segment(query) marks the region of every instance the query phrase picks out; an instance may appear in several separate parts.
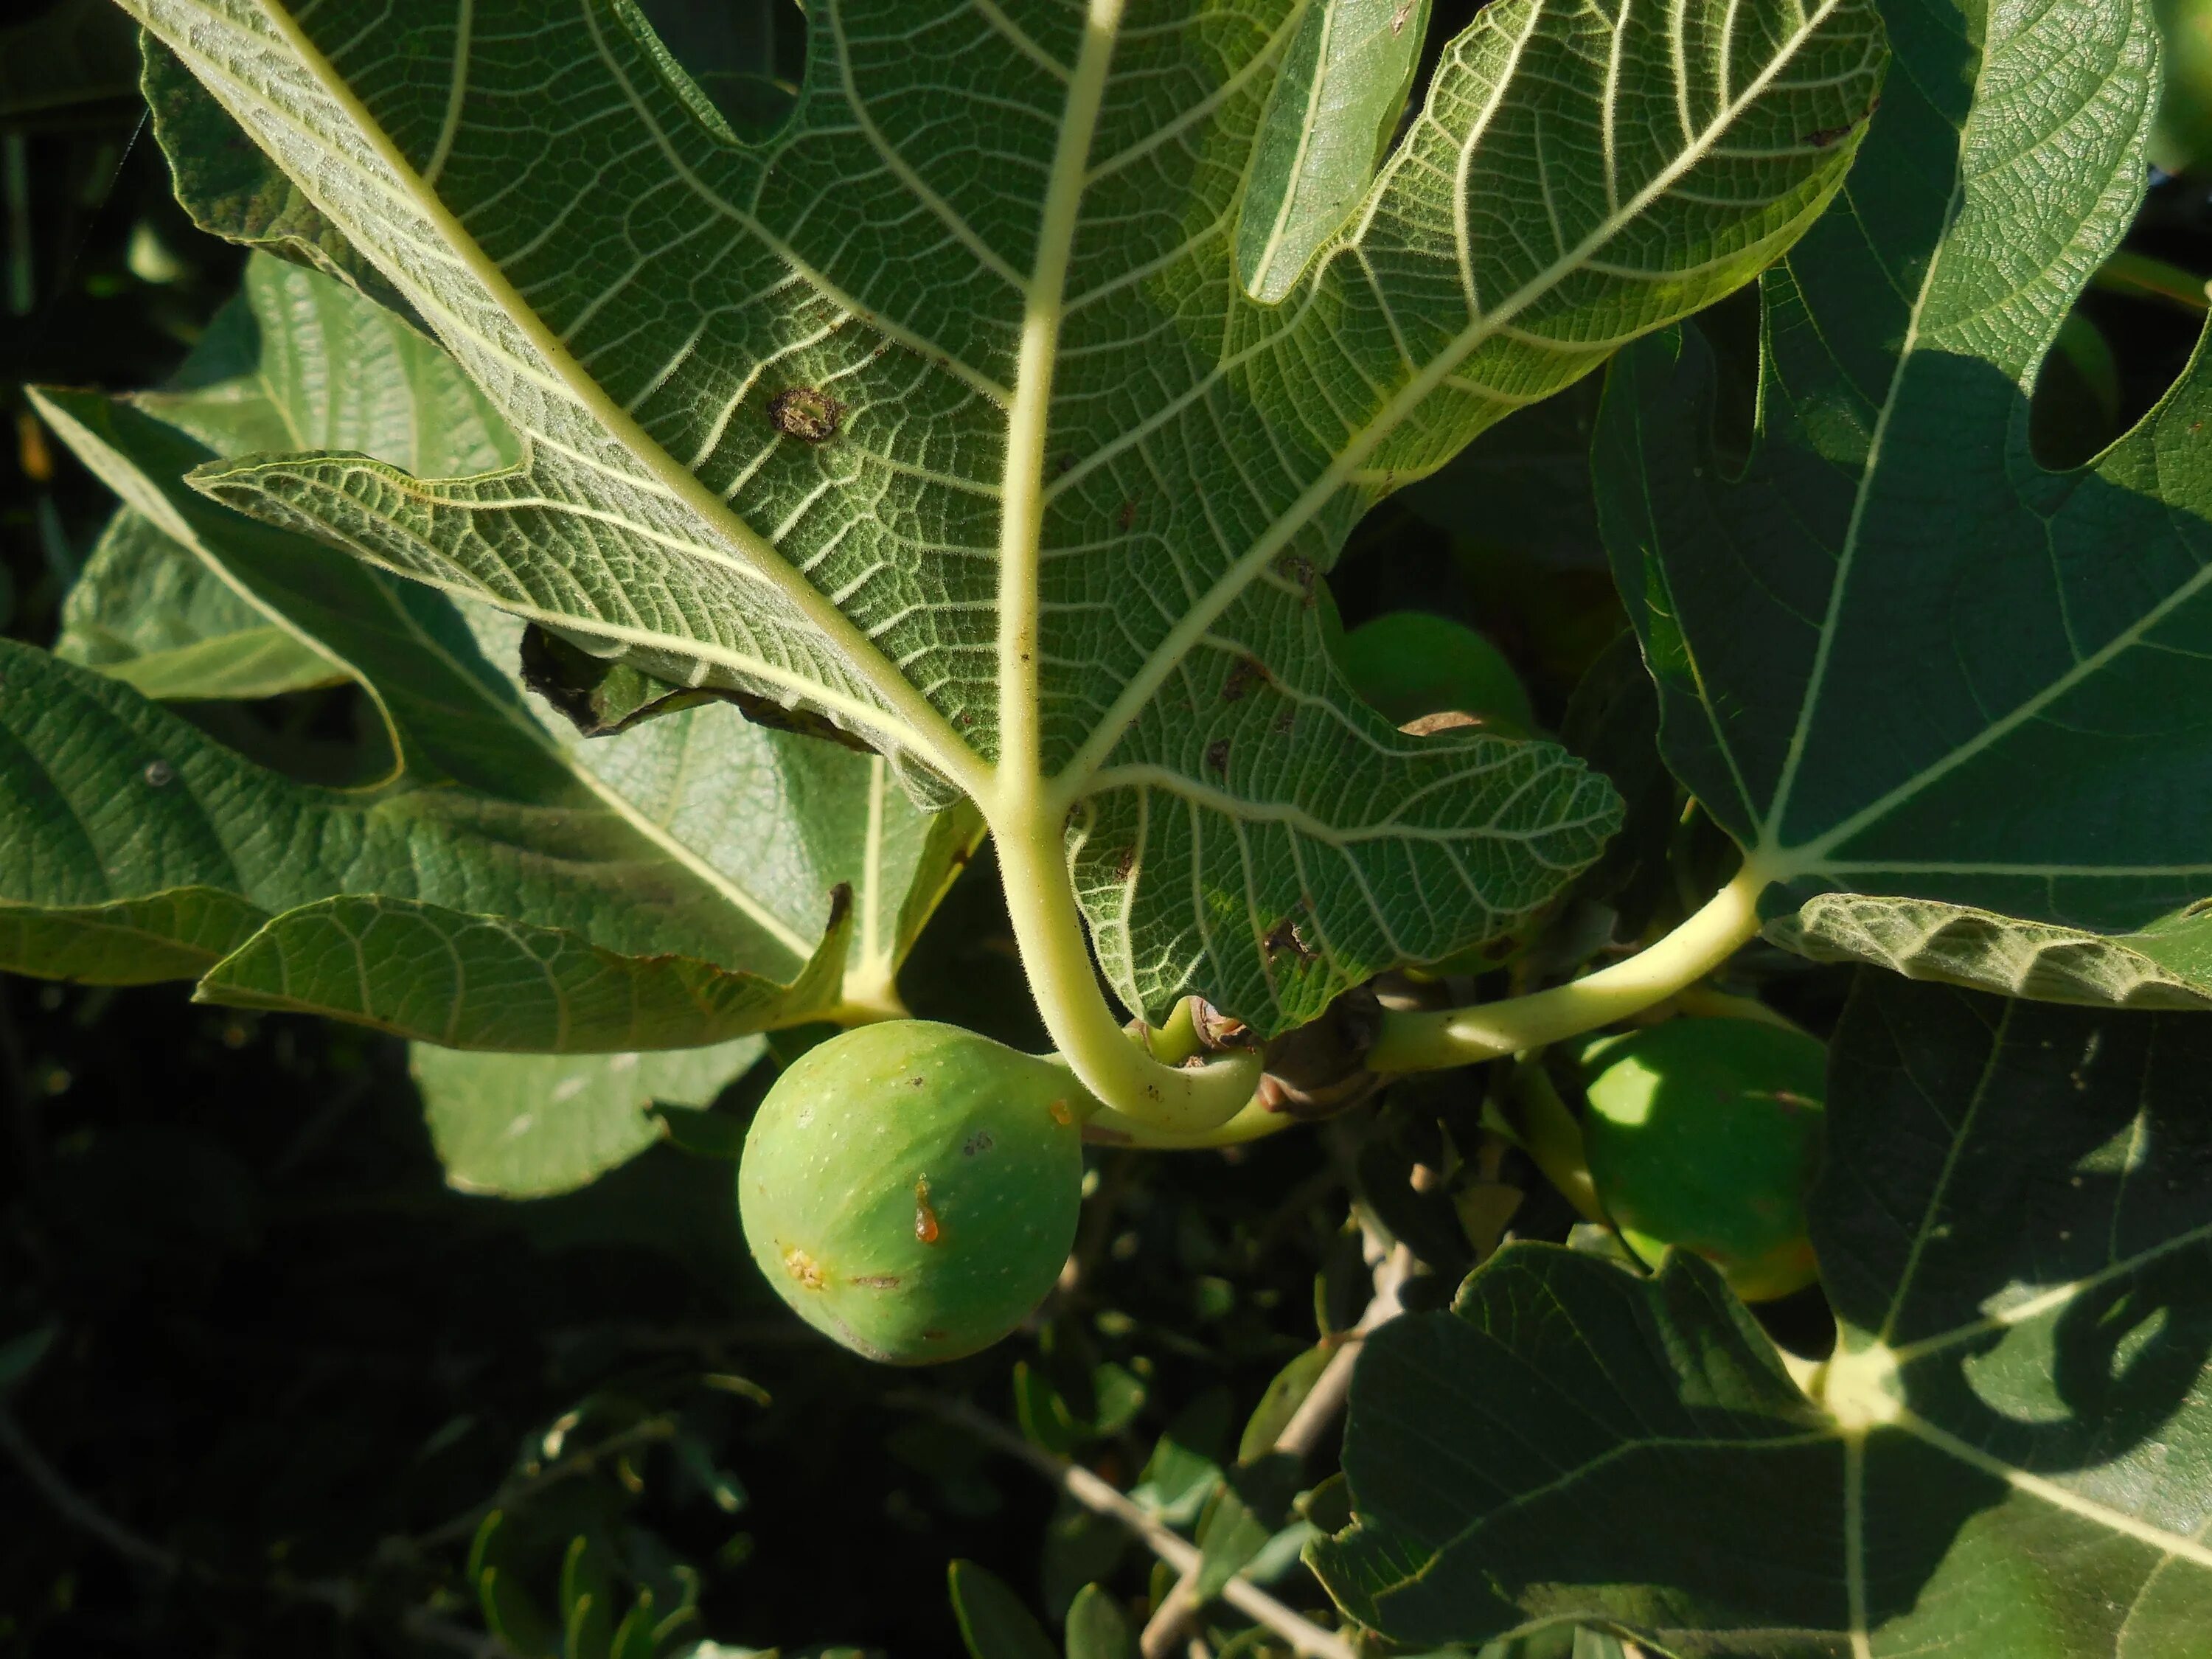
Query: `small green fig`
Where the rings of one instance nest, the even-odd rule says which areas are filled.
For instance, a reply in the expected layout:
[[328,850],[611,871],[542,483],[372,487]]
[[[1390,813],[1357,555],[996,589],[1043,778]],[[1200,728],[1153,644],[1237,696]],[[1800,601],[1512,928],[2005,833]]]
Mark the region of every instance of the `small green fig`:
[[1632,1251],[1653,1266],[1668,1244],[1693,1251],[1713,1261],[1738,1295],[1748,1302],[1782,1297],[1813,1282],[1817,1268],[1807,1234],[1805,1199],[1819,1151],[1825,1089],[1826,1047],[1807,1033],[1759,1021],[1723,1018],[1685,1018],[1591,1042],[1582,1054],[1590,1109],[1584,1122],[1585,1152],[1596,1194]]
[[811,1324],[860,1354],[890,1364],[928,1364],[966,1356],[1000,1340],[1034,1309],[1054,1283],[1074,1240],[1081,1191],[1080,1086],[1066,1070],[952,1025],[895,1020],[854,1029],[805,1053],[774,1084],[751,1124],[738,1169],[738,1205],[754,1261],[785,1301]]
[[1376,617],[1346,635],[1337,653],[1344,672],[1361,699],[1398,724],[1449,709],[1476,716],[1492,730],[1510,736],[1526,736],[1536,724],[1528,696],[1509,662],[1495,646],[1464,625],[1443,617],[1419,611],[1396,611]]
[[2166,172],[2196,173],[2212,160],[2212,0],[2155,0],[2154,12],[2162,42],[2163,84],[2148,148],[2149,160]]

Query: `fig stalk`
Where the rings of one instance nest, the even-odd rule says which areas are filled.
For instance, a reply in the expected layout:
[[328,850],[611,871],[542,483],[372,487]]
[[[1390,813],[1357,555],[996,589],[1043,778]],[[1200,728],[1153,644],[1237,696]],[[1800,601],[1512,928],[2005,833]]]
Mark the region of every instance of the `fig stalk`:
[[1757,897],[1770,878],[1763,869],[1750,866],[1670,933],[1631,958],[1559,987],[1489,1004],[1442,1011],[1387,1011],[1367,1064],[1378,1073],[1450,1069],[1543,1046],[1630,1017],[1674,995],[1717,968],[1759,932]]

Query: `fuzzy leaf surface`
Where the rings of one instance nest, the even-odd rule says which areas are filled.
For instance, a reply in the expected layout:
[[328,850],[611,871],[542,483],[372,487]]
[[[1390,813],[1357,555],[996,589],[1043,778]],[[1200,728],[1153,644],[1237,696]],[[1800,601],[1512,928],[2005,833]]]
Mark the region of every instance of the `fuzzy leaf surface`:
[[[147,976],[117,941],[169,924],[180,931],[159,959],[172,971],[204,973],[206,995],[338,1014],[431,1041],[506,1050],[616,1050],[720,1042],[744,1031],[821,1016],[852,994],[878,997],[977,833],[970,813],[918,814],[874,759],[753,726],[720,704],[670,715],[617,737],[586,741],[519,679],[520,623],[503,613],[392,578],[312,540],[236,515],[184,486],[182,474],[215,455],[304,443],[343,444],[434,470],[496,468],[516,453],[502,422],[435,343],[335,280],[264,257],[250,263],[245,296],[222,317],[172,387],[124,399],[49,390],[40,399],[51,423],[130,503],[121,520],[148,527],[140,611],[125,581],[107,579],[93,611],[111,639],[201,620],[161,608],[179,592],[223,595],[206,648],[221,649],[247,616],[361,682],[384,715],[399,764],[371,789],[317,790],[247,764],[195,732],[64,678],[85,723],[74,745],[58,708],[16,751],[26,769],[6,825],[31,850],[10,869],[23,968],[98,955],[109,973]],[[88,808],[80,779],[126,765],[135,744],[164,782],[143,793],[153,827],[143,842],[64,837],[55,803]],[[210,857],[162,859],[173,812],[198,819]],[[185,888],[202,897],[146,903]]]
[[1311,586],[1366,505],[1438,465],[1488,423],[1586,374],[1619,345],[1737,286],[1799,234],[1839,180],[1880,81],[1881,32],[1868,0],[1682,0],[1662,9],[1504,0],[1447,49],[1425,109],[1345,225],[1277,305],[1251,301],[1236,274],[1242,184],[1284,56],[1309,13],[1300,0],[1185,0],[1124,19],[1117,5],[848,0],[815,7],[799,104],[772,138],[744,142],[626,5],[393,0],[371,29],[344,8],[216,0],[126,0],[450,348],[523,440],[515,467],[449,477],[327,452],[224,464],[197,480],[220,500],[449,592],[484,599],[677,683],[715,684],[831,720],[865,738],[924,799],[967,793],[1025,845],[1066,833],[1074,884],[1115,989],[1146,1013],[1198,988],[1266,1032],[1310,1019],[1339,992],[1398,962],[1436,959],[1525,918],[1595,855],[1618,815],[1610,791],[1554,748],[1465,733],[1407,738],[1358,705],[1328,659]]

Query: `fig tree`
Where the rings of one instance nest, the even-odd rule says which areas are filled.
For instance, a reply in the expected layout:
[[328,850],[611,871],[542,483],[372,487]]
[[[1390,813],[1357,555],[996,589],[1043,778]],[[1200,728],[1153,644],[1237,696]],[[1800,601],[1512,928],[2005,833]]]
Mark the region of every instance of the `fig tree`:
[[750,1127],[738,1171],[739,1211],[752,1257],[783,1299],[811,1324],[863,1356],[892,1364],[927,1364],[969,1355],[1006,1335],[1051,1289],[1070,1249],[1077,1225],[1082,1173],[1078,1084],[1066,1070],[952,1025],[896,1020],[848,1030],[799,1056],[770,1089]]
[[1684,1018],[1592,1042],[1583,1055],[1589,1108],[1584,1127],[1587,1160],[1598,1197],[1632,1251],[1653,1266],[1668,1244],[1693,1251],[1714,1262],[1740,1296],[1748,1302],[1784,1296],[1813,1281],[1816,1267],[1807,1236],[1805,1199],[1820,1146],[1826,1049],[1816,1038],[1790,1028],[1737,1018]]

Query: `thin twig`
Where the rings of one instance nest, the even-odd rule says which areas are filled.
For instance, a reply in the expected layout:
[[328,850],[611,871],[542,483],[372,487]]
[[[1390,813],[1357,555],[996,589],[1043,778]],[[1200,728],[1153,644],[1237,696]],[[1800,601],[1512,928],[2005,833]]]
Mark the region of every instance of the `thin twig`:
[[[1304,1459],[1312,1452],[1347,1400],[1353,1371],[1365,1335],[1401,1310],[1401,1291],[1415,1264],[1410,1248],[1401,1243],[1384,1251],[1375,1234],[1367,1234],[1369,1247],[1381,1256],[1373,1267],[1374,1294],[1353,1329],[1346,1335],[1273,1443],[1272,1451]],[[1180,1577],[1139,1634],[1141,1659],[1169,1659],[1203,1603],[1198,1593],[1199,1570],[1195,1565]]]
[[415,1547],[426,1549],[472,1536],[492,1510],[511,1509],[557,1482],[587,1473],[611,1457],[637,1447],[674,1438],[678,1426],[666,1418],[653,1418],[635,1425],[532,1474],[508,1482],[489,1500],[452,1517],[413,1538]]
[[[955,1424],[1054,1480],[1079,1504],[1127,1528],[1180,1575],[1195,1572],[1201,1558],[1200,1551],[1108,1482],[1084,1467],[1042,1450],[987,1414],[965,1403],[920,1394],[901,1394],[893,1400]],[[1233,1577],[1221,1592],[1221,1599],[1283,1639],[1306,1659],[1358,1659],[1354,1648],[1345,1638],[1308,1620],[1249,1581]]]
[[1393,1246],[1375,1269],[1373,1297],[1357,1324],[1339,1346],[1275,1441],[1273,1449],[1303,1457],[1310,1454],[1347,1400],[1353,1369],[1366,1335],[1401,1311],[1403,1287],[1412,1275],[1414,1260],[1409,1247],[1401,1243]]
[[32,1444],[11,1414],[0,1408],[0,1449],[5,1449],[28,1480],[68,1522],[102,1541],[118,1554],[170,1577],[180,1572],[183,1564],[181,1557],[131,1530],[79,1492]]
[[[68,1521],[94,1537],[118,1554],[171,1577],[184,1572],[187,1565],[184,1558],[134,1533],[76,1490],[29,1441],[12,1415],[0,1408],[0,1444],[31,1482]],[[518,1659],[513,1650],[495,1637],[476,1632],[422,1606],[404,1613],[400,1625],[407,1634],[480,1659]],[[269,1582],[264,1588],[283,1599],[322,1606],[345,1621],[361,1615],[361,1595],[352,1584],[338,1579],[294,1580],[280,1577]],[[193,1566],[194,1577],[211,1577],[202,1566]]]

